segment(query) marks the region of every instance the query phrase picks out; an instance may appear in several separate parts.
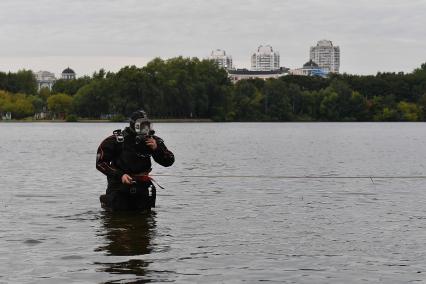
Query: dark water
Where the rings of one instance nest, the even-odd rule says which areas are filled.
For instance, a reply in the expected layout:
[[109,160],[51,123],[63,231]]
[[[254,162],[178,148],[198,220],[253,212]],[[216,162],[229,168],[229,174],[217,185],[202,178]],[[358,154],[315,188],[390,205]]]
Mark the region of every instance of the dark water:
[[[157,133],[175,153],[177,161],[172,168],[154,167],[153,173],[172,175],[157,177],[157,181],[167,189],[158,190],[157,207],[152,214],[108,214],[100,209],[98,198],[105,188],[105,179],[94,167],[96,149],[101,140],[123,124],[58,124],[40,123],[26,124],[2,123],[0,127],[0,283],[143,283],[147,282],[250,283],[262,282],[297,283],[426,283],[426,180],[420,179],[312,179],[282,179],[275,176],[413,176],[426,174],[426,124],[201,124],[156,124]],[[216,176],[250,176],[243,178],[221,178]]]

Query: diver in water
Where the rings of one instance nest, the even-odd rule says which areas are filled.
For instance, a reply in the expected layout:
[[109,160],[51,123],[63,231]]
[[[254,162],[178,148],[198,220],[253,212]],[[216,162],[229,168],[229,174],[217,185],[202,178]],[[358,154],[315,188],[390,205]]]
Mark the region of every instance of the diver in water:
[[174,162],[174,156],[172,152],[168,150],[162,139],[154,135],[151,123],[144,111],[140,110],[133,113],[130,118],[130,127],[126,127],[123,131],[116,130],[100,144],[97,151],[96,168],[107,176],[108,185],[106,190],[106,194],[100,196],[101,204],[103,208],[113,211],[132,210],[150,210],[150,208],[155,206],[156,189],[151,179],[148,175],[151,170],[151,157],[159,164],[165,167],[171,166]]

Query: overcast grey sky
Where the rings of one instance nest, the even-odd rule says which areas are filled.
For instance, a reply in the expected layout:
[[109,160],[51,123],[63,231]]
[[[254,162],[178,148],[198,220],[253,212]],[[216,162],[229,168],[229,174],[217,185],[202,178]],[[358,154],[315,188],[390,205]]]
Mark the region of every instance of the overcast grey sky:
[[46,70],[59,74],[67,65],[74,69],[78,75],[89,74],[103,67],[108,70],[116,71],[122,66],[132,64],[142,66],[156,56],[167,58],[182,55],[204,58],[214,49],[223,49],[232,56],[237,67],[249,67],[250,54],[261,44],[269,44],[281,53],[281,66],[293,68],[300,67],[309,59],[309,47],[321,39],[328,39],[341,48],[341,72],[360,74],[374,74],[378,71],[401,71],[410,72],[426,60],[426,0],[361,0],[353,1],[331,0],[121,0],[1,0],[0,5],[0,70],[5,71],[29,68],[35,71]]

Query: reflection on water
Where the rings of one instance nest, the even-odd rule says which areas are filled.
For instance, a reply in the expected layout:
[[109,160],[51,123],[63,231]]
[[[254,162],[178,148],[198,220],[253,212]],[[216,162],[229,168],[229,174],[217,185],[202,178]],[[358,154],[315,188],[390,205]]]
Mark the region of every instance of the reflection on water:
[[[102,236],[104,240],[104,244],[96,249],[96,251],[104,251],[107,255],[114,256],[138,256],[148,254],[152,251],[151,240],[155,237],[156,225],[155,212],[144,213],[128,212],[102,212],[100,221],[102,225],[100,230],[98,236]],[[146,270],[149,264],[143,260],[139,259],[129,259],[123,262],[99,263],[94,263],[101,266],[101,271],[113,274],[126,274],[140,277],[146,275]],[[118,282],[114,281],[105,283],[121,283],[119,279]],[[137,283],[141,283],[142,279],[137,279]]]

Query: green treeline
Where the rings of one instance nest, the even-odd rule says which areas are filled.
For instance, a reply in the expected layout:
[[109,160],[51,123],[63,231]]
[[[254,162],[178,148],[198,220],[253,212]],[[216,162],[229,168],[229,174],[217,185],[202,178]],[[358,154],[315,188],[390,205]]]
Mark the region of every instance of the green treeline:
[[51,90],[45,89],[37,91],[37,86],[33,73],[25,70],[14,73],[0,73],[0,113],[11,112],[14,119],[32,117],[37,113],[43,112],[48,113],[48,118],[63,118],[67,116],[96,119],[108,117],[126,117],[136,109],[144,108],[153,118],[180,118],[211,119],[217,121],[426,121],[426,63],[411,73],[379,73],[375,76],[333,75],[328,78],[297,76],[285,76],[278,79],[262,80],[242,80],[233,85],[228,78],[226,71],[217,67],[212,61],[178,57],[167,60],[154,59],[144,67],[128,66],[115,73],[100,70],[92,75],[72,80],[58,80]]

